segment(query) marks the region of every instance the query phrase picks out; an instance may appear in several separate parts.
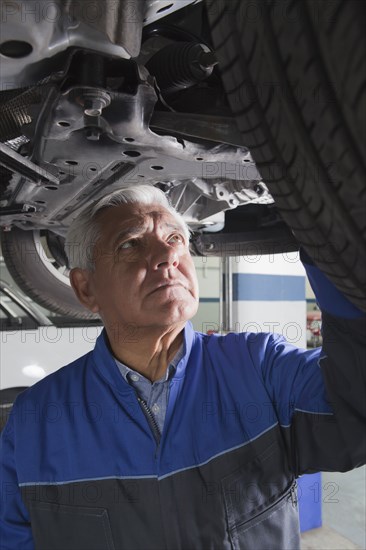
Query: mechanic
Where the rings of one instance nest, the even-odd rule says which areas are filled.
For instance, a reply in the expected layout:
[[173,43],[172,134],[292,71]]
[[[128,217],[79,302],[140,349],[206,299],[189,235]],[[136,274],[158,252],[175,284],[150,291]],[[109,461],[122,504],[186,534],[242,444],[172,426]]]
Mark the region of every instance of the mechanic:
[[329,470],[345,471],[366,463],[365,402],[365,315],[343,297],[309,259],[306,267],[323,313],[323,350],[300,350],[276,335],[247,333],[208,336],[194,331],[189,321],[198,308],[198,292],[196,276],[188,245],[189,234],[185,224],[160,190],[146,185],[118,190],[88,207],[72,224],[66,241],[71,265],[70,281],[79,300],[91,311],[99,314],[105,327],[92,352],[43,379],[18,397],[2,437],[1,549],[93,550],[214,549],[299,549],[299,530],[295,479],[302,473]]

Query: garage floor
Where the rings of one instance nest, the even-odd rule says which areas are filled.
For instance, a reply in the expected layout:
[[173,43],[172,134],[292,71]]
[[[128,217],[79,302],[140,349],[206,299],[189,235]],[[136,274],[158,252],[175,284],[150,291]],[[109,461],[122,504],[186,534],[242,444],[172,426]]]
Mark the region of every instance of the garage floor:
[[323,527],[305,532],[301,537],[301,550],[349,550],[360,549],[361,547],[353,543],[329,527],[323,525]]
[[365,501],[366,485],[366,466],[346,473],[323,473],[322,477],[323,497],[323,527],[306,532],[302,536],[302,550],[337,550],[366,549],[366,505]]

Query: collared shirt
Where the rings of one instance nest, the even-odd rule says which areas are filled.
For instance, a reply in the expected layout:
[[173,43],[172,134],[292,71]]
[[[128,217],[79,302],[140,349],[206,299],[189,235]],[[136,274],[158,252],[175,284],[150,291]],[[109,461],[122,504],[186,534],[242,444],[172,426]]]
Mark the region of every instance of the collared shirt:
[[138,396],[144,401],[151,411],[153,415],[161,433],[162,433],[165,419],[169,395],[169,382],[175,374],[176,367],[183,355],[184,346],[182,344],[167,368],[165,375],[158,380],[152,382],[142,375],[119,361],[115,357],[115,361],[122,375],[125,379],[135,390]]

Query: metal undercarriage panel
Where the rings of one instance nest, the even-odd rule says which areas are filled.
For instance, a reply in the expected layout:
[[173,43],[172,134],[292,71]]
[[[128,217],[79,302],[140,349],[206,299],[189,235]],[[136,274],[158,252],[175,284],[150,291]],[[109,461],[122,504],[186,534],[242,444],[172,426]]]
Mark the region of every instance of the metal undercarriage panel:
[[[72,219],[84,205],[124,185],[148,183],[162,187],[193,229],[217,231],[224,227],[224,211],[248,203],[268,204],[273,201],[258,172],[247,148],[230,145],[230,134],[237,135],[233,119],[220,117],[202,117],[196,126],[200,132],[206,123],[205,140],[195,140],[193,119],[190,132],[186,117],[182,116],[182,128],[188,137],[174,137],[180,130],[179,113],[159,117],[159,112],[155,112],[153,120],[154,132],[150,126],[157,98],[154,81],[144,68],[131,60],[103,60],[105,72],[114,83],[113,89],[83,85],[78,70],[80,59],[86,53],[75,50],[68,67],[67,78],[57,85],[52,82],[42,88],[42,99],[32,123],[24,126],[24,133],[29,136],[29,142],[22,146],[18,152],[8,151],[2,146],[2,164],[14,172],[7,189],[7,198],[1,201],[3,226],[15,225],[25,229],[49,229],[63,236]],[[91,61],[94,68],[97,61],[93,55]]]
[[1,79],[2,89],[14,89],[36,83],[50,73],[55,71],[63,59],[63,53],[70,47],[84,48],[125,59],[138,56],[140,49],[142,27],[151,23],[190,4],[196,4],[196,0],[51,0],[0,0],[0,11],[1,39],[0,45],[1,59]]

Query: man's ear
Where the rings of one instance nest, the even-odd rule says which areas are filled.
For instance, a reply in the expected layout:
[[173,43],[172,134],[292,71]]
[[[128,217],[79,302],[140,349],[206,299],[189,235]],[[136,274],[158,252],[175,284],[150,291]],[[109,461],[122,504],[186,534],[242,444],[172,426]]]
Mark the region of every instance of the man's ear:
[[89,271],[79,268],[73,268],[70,272],[69,276],[71,285],[79,301],[83,305],[93,313],[97,313],[99,309],[96,299],[92,290],[91,278],[91,274]]

